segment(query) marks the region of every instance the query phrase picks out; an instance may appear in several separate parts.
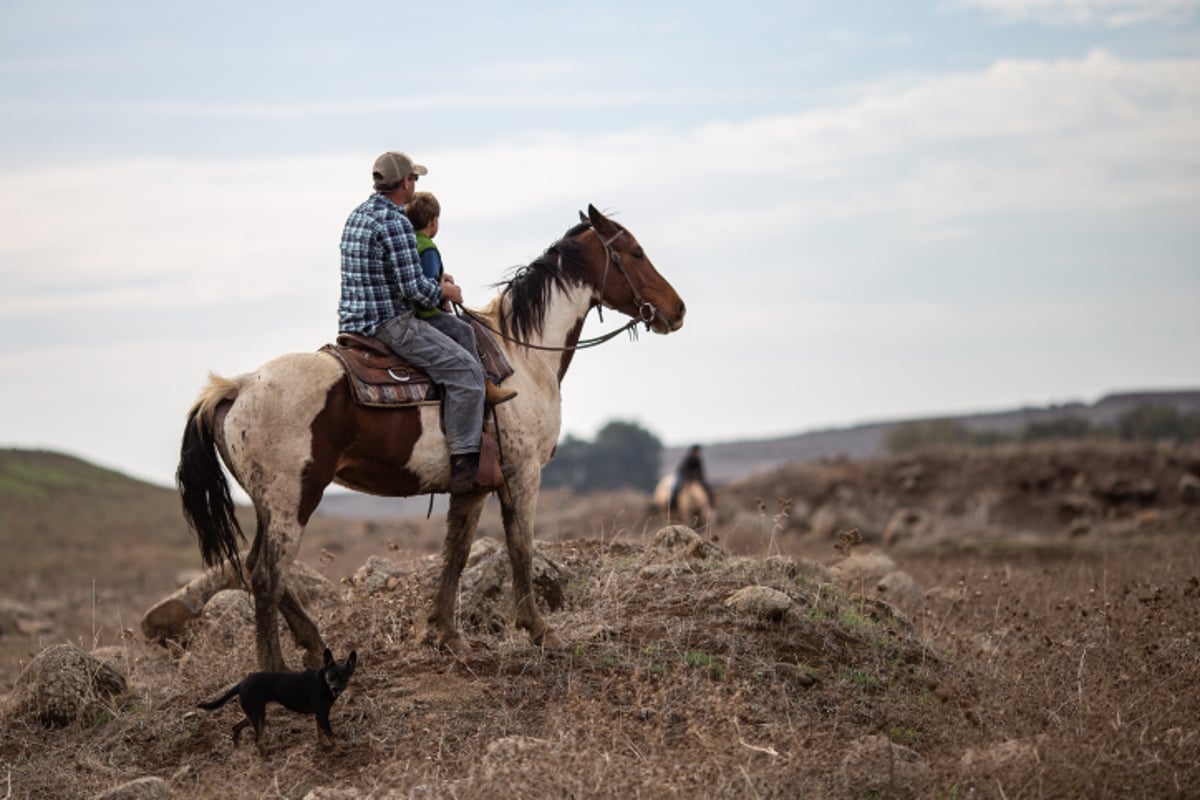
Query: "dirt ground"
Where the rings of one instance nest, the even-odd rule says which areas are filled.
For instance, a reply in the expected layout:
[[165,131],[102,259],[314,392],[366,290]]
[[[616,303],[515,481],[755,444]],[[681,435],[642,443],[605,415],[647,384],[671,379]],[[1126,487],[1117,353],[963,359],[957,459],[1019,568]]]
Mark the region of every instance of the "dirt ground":
[[[252,632],[242,628],[231,640],[197,634],[186,650],[119,634],[139,612],[125,606],[120,624],[100,616],[101,644],[114,644],[130,688],[99,717],[56,729],[9,715],[0,729],[0,798],[89,797],[137,777],[161,776],[174,797],[394,798],[589,797],[1117,798],[1200,797],[1200,504],[1191,479],[1200,474],[1200,452],[1109,444],[923,453],[896,459],[799,465],[718,488],[719,519],[698,544],[672,546],[656,536],[661,526],[639,492],[583,499],[548,492],[539,513],[540,552],[561,570],[564,605],[547,616],[569,643],[566,652],[544,652],[492,615],[463,612],[461,623],[476,649],[464,663],[415,642],[437,572],[436,522],[324,521],[306,540],[301,556],[337,583],[339,598],[318,608],[323,633],[339,657],[356,648],[360,669],[331,717],[345,748],[340,756],[318,745],[311,719],[272,708],[265,761],[246,740],[235,749],[227,733],[240,716],[233,705],[211,715],[194,708],[253,668]],[[786,597],[787,610],[754,616],[726,603],[747,586],[767,587]],[[0,636],[0,647],[31,655],[55,633]],[[392,562],[382,583],[352,576],[371,554]],[[154,592],[130,586],[125,598],[144,610]],[[488,509],[480,534],[501,537],[495,509]]]

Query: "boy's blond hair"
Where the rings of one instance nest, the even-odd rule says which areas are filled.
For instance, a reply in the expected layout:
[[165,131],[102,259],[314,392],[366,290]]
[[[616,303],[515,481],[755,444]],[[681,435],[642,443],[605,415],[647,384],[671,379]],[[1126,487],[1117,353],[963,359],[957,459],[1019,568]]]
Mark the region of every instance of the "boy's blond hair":
[[412,198],[404,207],[404,212],[412,224],[415,230],[420,231],[426,228],[436,218],[440,217],[440,204],[432,192],[415,192]]

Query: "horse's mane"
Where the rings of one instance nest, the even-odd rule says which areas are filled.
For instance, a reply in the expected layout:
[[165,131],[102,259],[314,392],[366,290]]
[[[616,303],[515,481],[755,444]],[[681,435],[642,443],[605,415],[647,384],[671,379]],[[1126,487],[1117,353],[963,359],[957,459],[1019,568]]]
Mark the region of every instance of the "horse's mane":
[[583,246],[576,237],[593,226],[585,221],[574,226],[540,256],[528,265],[514,268],[507,279],[497,284],[501,291],[501,310],[506,297],[508,313],[499,314],[502,333],[525,342],[541,333],[552,289],[566,290],[569,285],[580,285],[585,281],[586,265]]

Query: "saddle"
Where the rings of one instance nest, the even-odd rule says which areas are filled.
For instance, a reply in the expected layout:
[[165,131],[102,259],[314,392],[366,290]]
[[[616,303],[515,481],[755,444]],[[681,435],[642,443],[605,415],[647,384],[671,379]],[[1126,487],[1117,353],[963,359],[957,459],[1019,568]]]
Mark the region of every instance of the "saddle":
[[[442,390],[426,372],[396,354],[381,341],[373,337],[351,332],[338,333],[336,344],[327,344],[319,349],[334,356],[344,367],[354,400],[360,405],[374,407],[399,407],[441,402]],[[488,381],[497,386],[515,371],[487,328],[470,316],[466,318],[474,329],[478,352]]]

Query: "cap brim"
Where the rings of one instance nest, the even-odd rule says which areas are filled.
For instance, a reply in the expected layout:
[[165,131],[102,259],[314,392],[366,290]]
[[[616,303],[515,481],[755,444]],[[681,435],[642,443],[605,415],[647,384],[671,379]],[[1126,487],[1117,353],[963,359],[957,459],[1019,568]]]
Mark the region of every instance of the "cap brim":
[[423,176],[428,174],[428,170],[425,166],[416,164],[414,163],[412,166],[412,173],[414,174]]

